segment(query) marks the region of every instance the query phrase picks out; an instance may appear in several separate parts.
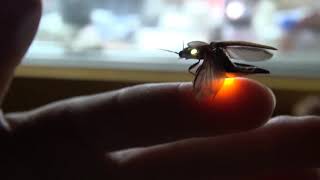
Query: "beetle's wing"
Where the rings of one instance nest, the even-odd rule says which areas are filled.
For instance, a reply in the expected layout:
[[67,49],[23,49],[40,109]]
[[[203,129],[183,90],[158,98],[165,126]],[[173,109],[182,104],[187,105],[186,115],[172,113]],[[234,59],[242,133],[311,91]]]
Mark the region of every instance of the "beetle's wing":
[[224,48],[225,53],[232,59],[235,59],[247,61],[261,61],[269,59],[273,56],[273,54],[265,49],[255,47],[241,46],[229,46]]
[[205,56],[204,60],[202,64],[198,69],[196,73],[196,76],[193,83],[195,95],[198,100],[203,100],[210,99],[214,98],[222,86],[224,81],[225,73],[223,69],[215,65],[213,59],[211,55],[205,55]]
[[187,44],[189,46],[187,47],[196,48],[201,46],[210,45],[208,43],[200,41],[192,41]]
[[273,50],[277,50],[277,49],[271,46],[259,44],[258,43],[254,43],[245,41],[222,41],[218,42],[215,42],[213,43],[221,47],[236,46],[253,47],[257,48]]

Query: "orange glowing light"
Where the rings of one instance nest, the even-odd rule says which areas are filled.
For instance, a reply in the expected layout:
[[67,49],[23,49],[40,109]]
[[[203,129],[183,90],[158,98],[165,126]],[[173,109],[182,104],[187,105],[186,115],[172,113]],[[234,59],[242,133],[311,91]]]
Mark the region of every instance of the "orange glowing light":
[[[206,102],[210,104],[214,103],[214,104],[218,103],[219,104],[224,104],[229,102],[236,96],[238,96],[240,90],[239,86],[241,81],[240,82],[239,78],[225,78],[222,83],[223,83],[220,88],[219,83],[218,85],[213,81],[210,88],[206,89],[203,89],[203,93],[208,95],[206,98],[205,96],[203,100],[202,98],[201,101]],[[213,90],[218,88],[218,91],[216,95],[209,95]]]
[[234,84],[235,80],[234,78],[226,78],[224,81],[223,87],[224,86],[232,86]]
[[226,73],[226,77],[228,78],[232,78],[237,77],[239,76],[233,73]]
[[225,78],[223,84],[216,97],[214,98],[218,101],[229,101],[226,99],[233,98],[237,93],[238,90],[239,92],[238,84],[239,86],[238,79],[236,78]]

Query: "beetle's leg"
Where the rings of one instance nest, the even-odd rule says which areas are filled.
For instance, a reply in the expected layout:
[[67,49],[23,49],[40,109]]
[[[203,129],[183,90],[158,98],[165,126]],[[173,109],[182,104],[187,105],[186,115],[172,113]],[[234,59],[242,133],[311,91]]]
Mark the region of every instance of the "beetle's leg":
[[199,61],[189,67],[188,71],[190,71],[188,72],[194,75],[196,74],[193,72],[192,73],[192,69],[196,67],[200,62],[200,60],[197,60]]
[[203,66],[203,64],[201,64],[197,70],[193,81],[193,86],[194,90],[196,87],[195,86],[195,81],[196,83],[198,76],[199,78],[199,73],[198,72],[202,70]]

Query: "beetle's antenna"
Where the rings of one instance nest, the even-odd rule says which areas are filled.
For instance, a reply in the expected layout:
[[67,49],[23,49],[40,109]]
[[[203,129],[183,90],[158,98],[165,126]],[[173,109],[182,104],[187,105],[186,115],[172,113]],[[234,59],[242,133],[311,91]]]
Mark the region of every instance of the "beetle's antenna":
[[164,49],[160,49],[160,50],[173,53],[178,54],[180,53],[170,50]]

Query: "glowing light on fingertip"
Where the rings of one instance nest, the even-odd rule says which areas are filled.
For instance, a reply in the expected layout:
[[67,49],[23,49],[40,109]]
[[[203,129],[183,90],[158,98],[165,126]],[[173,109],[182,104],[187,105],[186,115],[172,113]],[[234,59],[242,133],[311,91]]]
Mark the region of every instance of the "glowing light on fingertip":
[[225,78],[223,84],[216,97],[216,99],[221,100],[223,101],[228,99],[234,97],[235,93],[237,93],[238,89],[238,85],[236,78]]
[[240,18],[244,15],[246,8],[244,3],[239,1],[233,1],[229,3],[226,8],[226,13],[227,17],[233,20],[236,20]]
[[226,78],[224,81],[224,86],[232,86],[234,84],[235,80],[234,78]]

